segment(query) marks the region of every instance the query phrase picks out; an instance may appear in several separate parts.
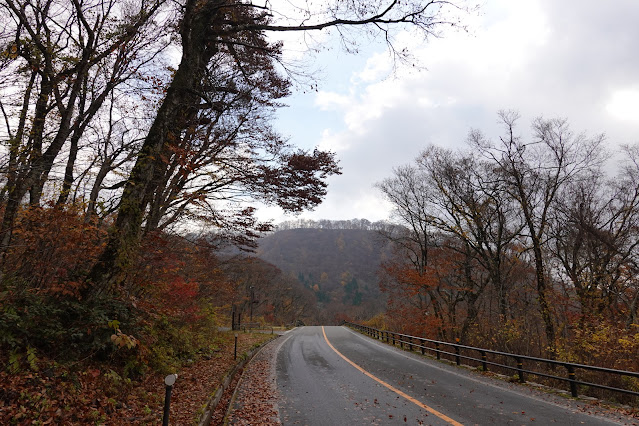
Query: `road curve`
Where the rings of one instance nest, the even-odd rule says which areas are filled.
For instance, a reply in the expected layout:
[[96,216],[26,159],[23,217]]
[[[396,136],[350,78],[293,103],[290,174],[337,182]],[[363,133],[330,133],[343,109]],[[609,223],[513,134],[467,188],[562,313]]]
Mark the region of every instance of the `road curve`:
[[633,424],[631,419],[624,417],[611,418],[582,412],[579,404],[523,387],[473,374],[467,371],[402,351],[356,333],[345,327],[301,327],[285,335],[278,350],[276,360],[276,378],[278,391],[281,397],[279,404],[280,419],[284,425],[384,425],[388,424],[471,425],[531,424],[586,425]]

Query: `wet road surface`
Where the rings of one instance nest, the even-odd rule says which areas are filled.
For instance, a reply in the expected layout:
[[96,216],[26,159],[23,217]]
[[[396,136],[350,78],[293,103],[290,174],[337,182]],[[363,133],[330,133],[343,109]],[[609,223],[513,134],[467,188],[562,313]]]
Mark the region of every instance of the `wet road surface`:
[[503,424],[522,425],[592,425],[633,424],[632,419],[619,417],[613,418],[584,413],[588,406],[528,388],[486,377],[394,348],[359,334],[345,327],[303,327],[294,330],[283,337],[276,358],[276,380],[281,399],[279,403],[280,419],[284,425],[389,425],[393,424],[428,425],[499,425]]

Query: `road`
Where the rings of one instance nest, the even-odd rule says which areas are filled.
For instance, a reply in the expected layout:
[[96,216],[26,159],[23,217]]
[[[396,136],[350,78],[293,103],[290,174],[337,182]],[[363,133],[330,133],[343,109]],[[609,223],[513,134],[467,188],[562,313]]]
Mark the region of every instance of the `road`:
[[592,425],[633,424],[631,419],[613,419],[608,412],[601,415],[582,412],[584,404],[495,379],[399,350],[359,334],[345,327],[301,327],[285,335],[277,352],[276,367],[277,387],[282,399],[279,403],[280,419],[284,425],[385,425],[389,424],[460,425],[482,425],[521,424],[542,425]]

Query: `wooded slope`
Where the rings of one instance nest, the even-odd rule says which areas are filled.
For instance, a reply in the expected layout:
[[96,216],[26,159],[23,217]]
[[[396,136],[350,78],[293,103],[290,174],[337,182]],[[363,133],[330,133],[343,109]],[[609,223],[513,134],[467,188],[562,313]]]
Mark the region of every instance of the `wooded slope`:
[[384,310],[385,300],[379,289],[377,273],[381,262],[388,256],[389,250],[386,242],[380,238],[376,231],[359,229],[289,229],[278,231],[261,239],[257,253],[258,257],[275,265],[283,271],[296,278],[304,286],[314,290],[318,303],[326,315],[342,313],[349,316],[368,317]]

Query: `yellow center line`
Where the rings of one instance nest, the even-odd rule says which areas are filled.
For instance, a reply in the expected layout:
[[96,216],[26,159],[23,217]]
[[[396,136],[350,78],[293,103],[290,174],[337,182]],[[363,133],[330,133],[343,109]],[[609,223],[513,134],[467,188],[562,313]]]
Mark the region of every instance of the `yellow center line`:
[[323,325],[322,326],[323,335],[326,342],[332,350],[347,362],[364,374],[379,383],[393,392],[403,397],[423,409],[447,422],[452,425],[459,426],[463,426],[462,424],[456,421],[419,401],[368,372],[358,365],[346,357],[333,346],[328,339]]

